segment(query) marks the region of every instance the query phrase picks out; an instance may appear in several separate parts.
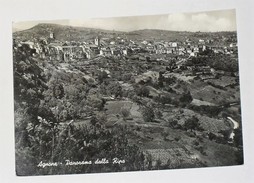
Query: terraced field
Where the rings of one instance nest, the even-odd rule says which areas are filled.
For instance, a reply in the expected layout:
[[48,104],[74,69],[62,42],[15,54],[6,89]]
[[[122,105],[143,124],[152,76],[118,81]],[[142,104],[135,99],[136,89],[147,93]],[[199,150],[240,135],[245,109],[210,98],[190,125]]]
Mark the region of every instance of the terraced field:
[[202,82],[201,80],[195,80],[190,84],[186,83],[186,85],[189,89],[193,98],[196,99],[206,102],[212,103],[218,105],[219,105],[226,102],[234,102],[239,100],[240,96],[239,89],[238,87],[233,88],[227,87],[223,87],[235,83],[234,79],[230,77],[225,77],[227,78],[226,81],[218,80],[219,79],[215,80],[213,78],[213,82],[216,82],[216,84],[221,85],[222,88],[218,88],[207,84],[206,82]]
[[214,84],[215,85],[216,85],[223,87],[227,87],[225,86],[236,84],[235,77],[226,76],[222,76],[218,79],[208,79],[207,82],[210,82]]
[[191,164],[196,158],[196,156],[191,155],[190,152],[182,148],[176,147],[177,148],[163,149],[148,149],[146,150],[147,154],[150,154],[154,160],[152,163],[153,163],[153,166],[155,166],[157,160],[160,160],[162,165],[170,164],[169,165],[171,168],[175,167],[184,162],[184,163],[188,163]]

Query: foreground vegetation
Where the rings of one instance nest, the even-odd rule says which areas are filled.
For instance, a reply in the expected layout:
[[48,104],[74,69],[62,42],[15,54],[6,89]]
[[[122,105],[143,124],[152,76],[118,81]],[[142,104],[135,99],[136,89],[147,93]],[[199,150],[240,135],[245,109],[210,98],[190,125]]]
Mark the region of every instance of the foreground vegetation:
[[[236,165],[243,163],[242,150],[241,127],[235,130],[226,118],[230,116],[240,121],[241,117],[239,103],[239,89],[233,85],[220,87],[225,83],[224,79],[233,80],[236,76],[223,77],[218,75],[213,81],[207,82],[197,77],[188,82],[177,74],[174,58],[167,62],[154,64],[150,58],[142,55],[145,59],[131,56],[121,57],[104,57],[72,63],[58,63],[32,55],[29,49],[14,49],[14,89],[16,164],[17,175],[29,175],[79,173],[145,170]],[[234,59],[227,57],[231,62],[221,62],[221,56],[210,55],[211,57],[200,57],[188,61],[186,66],[202,64],[210,64],[226,72],[230,64],[230,71],[236,72],[238,68]],[[67,161],[76,162],[92,162],[92,164],[84,164],[76,166],[65,166]],[[41,162],[58,163],[58,166],[39,167]],[[114,158],[121,160],[117,163],[113,163]],[[234,139],[229,138],[234,131]],[[231,99],[225,100],[223,96],[227,96]],[[102,162],[109,159],[110,163]],[[102,163],[94,164],[98,160]],[[187,71],[182,67],[182,72]],[[236,106],[230,105],[236,102]],[[196,103],[192,102],[195,97]]]

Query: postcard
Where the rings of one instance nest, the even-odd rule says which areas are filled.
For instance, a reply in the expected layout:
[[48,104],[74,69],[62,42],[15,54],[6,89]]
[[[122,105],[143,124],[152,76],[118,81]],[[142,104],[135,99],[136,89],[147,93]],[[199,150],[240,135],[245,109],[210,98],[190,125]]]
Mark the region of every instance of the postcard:
[[215,11],[104,18],[13,22],[13,59],[15,144],[16,174],[22,176],[74,174],[179,169],[243,165],[243,151],[238,49],[237,37],[236,14],[235,10],[220,10]]

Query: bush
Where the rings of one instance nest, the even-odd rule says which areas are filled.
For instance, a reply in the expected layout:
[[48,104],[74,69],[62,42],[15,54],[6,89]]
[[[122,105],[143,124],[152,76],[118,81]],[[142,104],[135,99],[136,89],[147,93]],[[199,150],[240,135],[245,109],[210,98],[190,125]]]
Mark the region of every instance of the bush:
[[[42,119],[41,123],[35,126],[30,125],[27,131],[28,135],[26,140],[29,142],[30,146],[26,147],[25,146],[21,147],[19,146],[16,150],[16,165],[17,175],[45,175],[60,174],[83,173],[102,172],[119,171],[142,170],[144,163],[144,155],[137,146],[129,144],[124,132],[127,129],[121,128],[113,128],[109,130],[104,128],[97,128],[96,125],[88,127],[89,126],[78,127],[74,125],[66,123],[64,126],[55,125]],[[60,166],[48,168],[40,168],[36,166],[40,163],[38,162],[52,161],[65,163],[66,160],[75,161],[94,161],[97,159],[105,158],[111,161],[112,157],[117,157],[125,160],[128,164],[116,165],[111,164],[96,166],[79,166],[78,168],[74,166]]]
[[163,116],[162,112],[160,110],[156,110],[155,113],[156,117],[159,119],[161,119]]
[[179,101],[182,103],[187,104],[191,103],[191,102],[193,99],[190,92],[189,91],[185,93],[180,97]]
[[178,127],[178,123],[177,120],[169,119],[171,120],[168,120],[169,127],[173,128],[177,128]]
[[136,90],[136,94],[139,96],[144,97],[149,97],[149,95],[150,91],[149,91],[148,87],[144,86],[140,86],[142,87],[138,87]]
[[130,110],[126,108],[121,108],[121,111],[120,111],[124,119],[125,119],[130,116]]
[[106,90],[107,88],[107,93],[110,95],[112,95],[116,97],[122,97],[123,91],[121,85],[117,82],[112,82],[107,86]]
[[200,143],[199,144],[198,140],[194,140],[193,143],[194,146],[198,146]]
[[180,139],[181,141],[181,137],[179,136],[177,137],[175,137],[174,140],[178,142]]
[[152,107],[144,107],[142,110],[142,112],[143,118],[145,122],[150,122],[154,120],[155,116],[154,111]]
[[198,146],[196,146],[195,149],[197,149],[201,154],[206,156],[207,154],[205,151],[205,150],[204,146],[200,145]]
[[108,75],[107,72],[103,71],[100,71],[98,75],[99,84],[100,83],[102,83],[107,77],[108,79]]
[[223,109],[217,106],[213,106],[203,105],[200,106],[190,105],[189,106],[190,109],[195,111],[201,114],[204,114],[210,117],[215,117],[215,116],[217,117],[218,115],[222,110]]
[[192,116],[192,117],[186,120],[184,124],[184,126],[186,130],[190,129],[192,131],[193,130],[197,130],[199,128],[200,124],[198,118],[194,116]]

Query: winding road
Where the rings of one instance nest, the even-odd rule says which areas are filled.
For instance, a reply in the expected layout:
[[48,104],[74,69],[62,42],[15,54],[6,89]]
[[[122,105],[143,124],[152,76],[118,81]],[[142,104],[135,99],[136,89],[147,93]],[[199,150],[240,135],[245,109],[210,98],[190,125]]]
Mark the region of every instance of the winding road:
[[[233,123],[233,128],[234,129],[238,129],[239,127],[239,122],[235,121],[233,118],[229,117],[226,118]],[[231,135],[230,133],[230,138],[233,139],[234,139],[235,134],[234,131],[234,130],[232,130]]]

